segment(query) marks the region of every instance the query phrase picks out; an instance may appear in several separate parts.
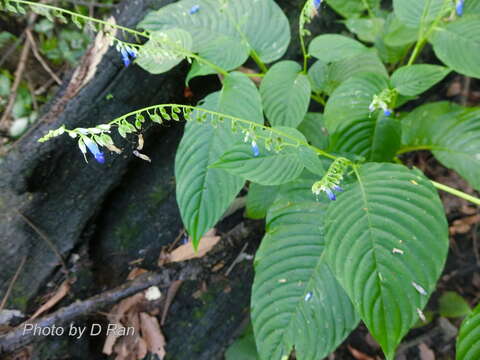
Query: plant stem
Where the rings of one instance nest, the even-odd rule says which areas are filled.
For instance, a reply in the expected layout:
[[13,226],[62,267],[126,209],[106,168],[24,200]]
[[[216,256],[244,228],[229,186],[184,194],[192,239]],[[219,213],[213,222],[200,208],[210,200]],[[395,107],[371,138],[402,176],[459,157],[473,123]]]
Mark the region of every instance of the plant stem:
[[250,55],[255,62],[258,66],[262,72],[262,73],[266,73],[268,70],[267,66],[264,64],[258,55],[255,50],[252,49]]
[[473,203],[480,206],[480,199],[471,195],[465,193],[461,191],[443,184],[433,181],[431,181],[432,183],[436,188],[456,196],[460,198],[464,199]]
[[316,94],[311,94],[311,98],[315,101],[324,106],[326,105],[326,102],[325,101],[320,95]]
[[97,23],[109,27],[118,29],[135,35],[144,37],[145,38],[149,38],[149,35],[144,32],[140,32],[120,25],[114,24],[98,19],[87,16],[77,13],[61,8],[50,5],[37,2],[33,2],[25,0],[9,0],[20,4],[24,4],[33,7],[41,7],[47,9],[47,10],[58,11],[71,16],[72,17],[80,18],[84,20]]

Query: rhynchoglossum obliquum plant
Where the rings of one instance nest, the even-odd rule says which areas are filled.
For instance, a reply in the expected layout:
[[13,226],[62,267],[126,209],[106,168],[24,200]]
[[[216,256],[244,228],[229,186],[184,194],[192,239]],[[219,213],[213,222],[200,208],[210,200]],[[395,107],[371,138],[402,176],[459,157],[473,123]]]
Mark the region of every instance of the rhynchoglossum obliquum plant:
[[[99,164],[109,160],[104,151],[122,152],[110,135],[116,131],[124,138],[138,136],[145,122],[188,121],[176,155],[175,168],[178,205],[187,231],[196,247],[204,233],[215,225],[248,180],[249,186],[247,213],[254,218],[266,217],[266,232],[255,258],[255,277],[251,302],[252,323],[259,356],[263,359],[286,359],[294,348],[299,360],[320,359],[331,353],[362,320],[382,348],[387,359],[393,359],[398,344],[413,325],[424,318],[423,310],[444,267],[448,249],[448,226],[438,190],[446,191],[479,205],[480,199],[428,179],[420,170],[402,165],[401,154],[429,149],[440,163],[461,175],[476,191],[480,190],[480,109],[447,102],[426,103],[406,112],[401,107],[420,96],[452,72],[480,79],[480,0],[393,0],[393,11],[385,10],[379,0],[307,0],[300,14],[299,31],[303,63],[281,59],[291,40],[289,21],[274,0],[181,0],[148,14],[135,30],[40,3],[18,0],[1,1],[3,9],[16,12],[34,11],[49,17],[56,17],[106,33],[126,67],[133,63],[154,74],[165,73],[186,59],[191,65],[187,79],[215,73],[222,76],[222,87],[195,106],[179,104],[158,104],[132,112],[94,128],[58,129],[50,131],[40,141],[66,134],[75,139],[86,160],[92,154]],[[480,360],[479,307],[465,321],[457,341],[457,359]],[[322,7],[328,5],[344,18],[344,23],[354,36],[325,33],[312,38],[307,26],[322,14]],[[418,63],[419,56],[427,43],[432,47],[439,64]],[[257,65],[260,73],[250,75],[236,70],[251,57]],[[323,113],[309,113],[311,100],[323,106]],[[258,89],[251,77],[262,78]],[[148,160],[138,149],[135,155]]]

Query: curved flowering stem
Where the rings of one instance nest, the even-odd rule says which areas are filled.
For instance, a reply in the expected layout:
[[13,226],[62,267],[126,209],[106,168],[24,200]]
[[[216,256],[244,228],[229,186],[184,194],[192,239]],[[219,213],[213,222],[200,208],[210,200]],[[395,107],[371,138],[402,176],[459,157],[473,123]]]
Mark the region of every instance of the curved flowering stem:
[[98,24],[105,27],[115,28],[122,31],[129,33],[136,36],[140,36],[145,38],[149,38],[149,35],[146,31],[142,32],[126,27],[119,25],[113,24],[103,20],[98,19],[84,15],[68,10],[54,6],[42,3],[25,0],[6,0],[7,8],[9,3],[14,3],[26,5],[30,7],[34,10],[35,8],[39,9],[40,8],[45,10],[64,14],[70,16],[74,22],[76,21],[78,25],[78,19],[81,19],[87,22],[97,23]]
[[[63,127],[56,130],[52,130],[39,140],[41,143],[49,140],[64,133],[68,134],[73,138],[89,135],[96,141],[103,141],[102,146],[113,145],[109,136],[105,137],[110,132],[112,127],[117,127],[120,134],[123,137],[130,133],[134,133],[141,128],[146,117],[149,117],[151,121],[162,124],[163,120],[169,121],[170,120],[180,121],[180,113],[187,121],[192,120],[191,113],[195,111],[202,113],[203,116],[196,117],[200,123],[210,120],[212,127],[225,120],[229,120],[233,133],[240,129],[240,131],[254,134],[256,139],[262,139],[265,143],[266,149],[274,147],[276,151],[280,151],[284,146],[301,146],[308,147],[318,155],[334,160],[338,157],[314,146],[303,140],[275,128],[265,126],[248,120],[195,106],[179,104],[162,104],[151,106],[130,112],[119,117],[106,124],[99,125],[93,128],[78,128],[70,130]],[[128,119],[135,118],[135,125],[131,124]],[[285,139],[292,142],[284,142]]]
[[301,48],[303,56],[303,73],[307,73],[307,63],[309,56],[306,47],[304,38],[310,34],[309,30],[305,29],[305,26],[310,23],[313,17],[318,14],[319,9],[322,2],[322,0],[307,0],[302,9],[299,20],[299,35]]
[[[178,110],[183,110],[183,114],[186,120],[191,120],[190,116],[191,112],[196,111],[200,112],[204,114],[213,116],[219,119],[225,119],[230,121],[232,125],[232,129],[236,132],[236,125],[241,124],[245,125],[249,129],[255,131],[257,139],[262,139],[268,142],[271,137],[268,135],[273,134],[289,140],[293,141],[293,144],[284,143],[285,146],[304,146],[314,150],[316,154],[335,160],[337,157],[310,144],[278,129],[266,126],[244,119],[230,115],[210,110],[195,106],[179,104],[163,104],[159,105],[155,105],[128,113],[110,122],[109,125],[119,125],[130,117],[135,117],[139,114],[146,113],[151,117],[155,115],[158,110],[162,117],[169,119],[165,109],[170,107],[173,119],[178,121],[173,114],[181,112]],[[260,134],[256,130],[262,130],[266,135]],[[153,119],[151,120],[155,122],[159,122]]]

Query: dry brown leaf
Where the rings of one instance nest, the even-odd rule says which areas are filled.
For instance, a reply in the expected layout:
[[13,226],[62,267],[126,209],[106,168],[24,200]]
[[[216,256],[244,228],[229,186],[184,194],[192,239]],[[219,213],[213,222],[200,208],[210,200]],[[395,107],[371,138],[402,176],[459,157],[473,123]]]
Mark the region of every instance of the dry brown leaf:
[[167,295],[164,307],[161,320],[162,327],[165,323],[169,308],[175,296],[183,282],[183,280],[175,280],[177,281],[173,281],[169,288],[167,292]]
[[70,279],[66,279],[60,286],[52,297],[44,304],[38,309],[30,319],[31,320],[32,320],[38,317],[38,316],[52,308],[54,306],[67,295],[70,289]]
[[127,280],[132,280],[139,276],[140,275],[144,273],[148,272],[148,271],[142,268],[134,267],[130,272],[127,277]]
[[161,360],[165,357],[166,353],[165,348],[166,343],[165,338],[160,330],[160,326],[156,317],[151,316],[145,313],[140,313],[140,320],[141,324],[142,336],[146,343],[148,351],[152,353],[157,355]]
[[194,250],[192,241],[190,241],[186,244],[180,246],[171,252],[168,259],[167,259],[166,263],[173,262],[179,262],[202,257],[206,254],[220,241],[221,237],[219,236],[215,236],[215,230],[211,229],[201,238],[198,249],[196,254]]
[[[108,317],[110,324],[115,324],[120,327],[120,326],[124,326],[120,322],[120,320],[127,312],[144,299],[144,293],[138,293],[121,301],[115,306],[113,307],[112,312]],[[114,347],[118,339],[117,335],[110,333],[107,337],[104,344],[102,352],[107,355],[111,355],[114,351]],[[119,352],[115,351],[117,354]]]
[[375,359],[371,357],[348,345],[348,349],[354,358],[358,360],[373,360]]
[[[257,72],[252,69],[245,67],[241,66],[243,67],[239,67],[238,70],[239,71],[246,74],[253,74]],[[258,86],[259,86],[262,80],[262,77],[254,77],[250,76],[250,79]]]
[[450,228],[450,233],[451,235],[460,234],[464,234],[470,231],[471,227],[475,224],[480,222],[480,214],[476,214],[478,215],[474,215],[455,220]]
[[435,360],[435,356],[434,352],[424,343],[422,343],[418,345],[420,358],[422,360]]

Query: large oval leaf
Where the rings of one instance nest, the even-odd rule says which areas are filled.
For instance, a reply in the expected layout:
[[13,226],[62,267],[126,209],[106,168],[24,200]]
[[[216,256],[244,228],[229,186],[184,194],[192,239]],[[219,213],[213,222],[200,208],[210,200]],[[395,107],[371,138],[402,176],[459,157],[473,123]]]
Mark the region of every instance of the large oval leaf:
[[480,15],[473,15],[471,16],[466,16],[459,20],[452,22],[441,28],[437,28],[432,37],[431,42],[436,55],[442,62],[456,71],[462,74],[473,77],[480,78],[480,68],[478,61],[480,50]]
[[431,150],[437,159],[446,166],[455,170],[471,184],[476,190],[480,190],[480,108],[474,108],[466,109],[447,102],[440,102],[425,105],[416,109],[402,120],[403,144],[402,152],[423,148]]
[[153,74],[160,74],[168,71],[181,62],[185,57],[185,52],[189,52],[192,47],[192,39],[189,33],[180,29],[169,29],[164,31],[153,32],[150,39],[141,47],[135,62],[144,69]]
[[444,77],[450,73],[449,69],[438,65],[422,64],[405,66],[398,69],[393,73],[391,78],[392,86],[396,88],[399,93],[406,96],[414,96],[422,93],[437,83],[441,81]]
[[326,63],[337,61],[355,56],[367,51],[367,48],[361,43],[351,38],[345,36],[334,34],[327,34],[323,35],[319,35],[312,40],[309,46],[309,54]]
[[434,187],[419,170],[410,170],[401,165],[368,163],[358,168],[358,181],[345,187],[345,192],[338,196],[338,200],[329,206],[326,219],[327,259],[333,271],[353,302],[356,309],[374,337],[382,347],[388,360],[393,359],[395,350],[402,338],[416,321],[434,288],[443,268],[448,248],[448,228],[442,204]]
[[[214,127],[209,124],[203,124],[195,122],[196,117],[201,117],[201,113],[195,111],[192,115],[192,121],[187,124],[184,135],[177,151],[175,162],[176,189],[177,199],[183,221],[196,247],[202,235],[216,223],[244,184],[243,180],[222,170],[207,168],[214,162],[231,146],[239,141],[232,133],[227,123],[221,123]],[[225,78],[222,90],[208,96],[202,106],[204,108],[244,118],[261,123],[262,119],[262,113],[260,97],[256,88],[250,80],[245,75],[238,73],[233,73]]]
[[326,125],[330,132],[334,132],[338,126],[343,125],[368,118],[370,114],[369,107],[374,95],[379,94],[388,87],[388,80],[381,75],[370,73],[360,74],[342,83],[333,93],[327,103],[325,110],[325,117]]
[[265,113],[268,119],[273,126],[284,126],[297,127],[302,121],[307,111],[310,100],[311,87],[307,76],[301,72],[302,68],[298,63],[291,61],[282,61],[271,67],[261,83],[260,90],[263,102]]
[[474,310],[463,322],[461,326],[459,334],[457,339],[456,352],[456,360],[475,360],[480,359],[480,303]]
[[323,92],[330,94],[340,85],[345,81],[360,73],[375,73],[386,77],[388,74],[383,64],[377,54],[375,50],[369,50],[352,57],[343,59],[332,63],[325,63],[319,60],[311,66],[308,73],[312,81],[312,86],[316,92]]
[[[217,45],[217,55],[221,58],[226,55],[225,50],[222,46],[222,42],[236,43],[239,48],[243,49],[243,54],[248,54],[251,50],[255,50],[264,62],[271,62],[281,57],[285,52],[290,40],[290,29],[287,18],[278,6],[273,0],[264,0],[260,1],[254,0],[235,1],[209,0],[184,0],[168,5],[157,11],[149,13],[139,26],[148,30],[153,31],[175,28],[179,28],[191,33],[194,44],[194,51],[202,55],[205,49]],[[192,9],[198,6],[198,10],[193,12]],[[218,38],[224,39],[219,43]]]
[[[279,185],[296,179],[302,172],[304,168],[304,164],[300,155],[298,146],[287,146],[279,152],[268,150],[262,144],[258,144],[259,150],[257,157],[250,144],[237,144],[225,152],[218,161],[211,165],[213,167],[226,170],[230,173],[262,185]],[[295,129],[291,128],[277,127],[280,130],[293,135],[302,141],[306,141],[302,134]]]
[[[394,12],[396,17],[406,25],[413,28],[419,28],[422,24],[426,25],[432,22],[442,12],[442,8],[448,11],[449,9],[445,8],[446,1],[442,0],[393,0]],[[452,4],[449,2],[450,8]]]
[[336,280],[322,257],[324,246],[323,221],[326,205],[322,203],[314,201],[310,188],[313,180],[303,180],[288,188],[295,189],[296,197],[288,196],[289,200],[276,202],[269,212],[267,220],[267,232],[256,255],[255,266],[255,277],[252,295],[252,319],[258,351],[264,360],[279,360],[287,357],[294,346],[298,360],[315,360],[323,358],[337,347],[358,323],[358,316],[346,294]]

